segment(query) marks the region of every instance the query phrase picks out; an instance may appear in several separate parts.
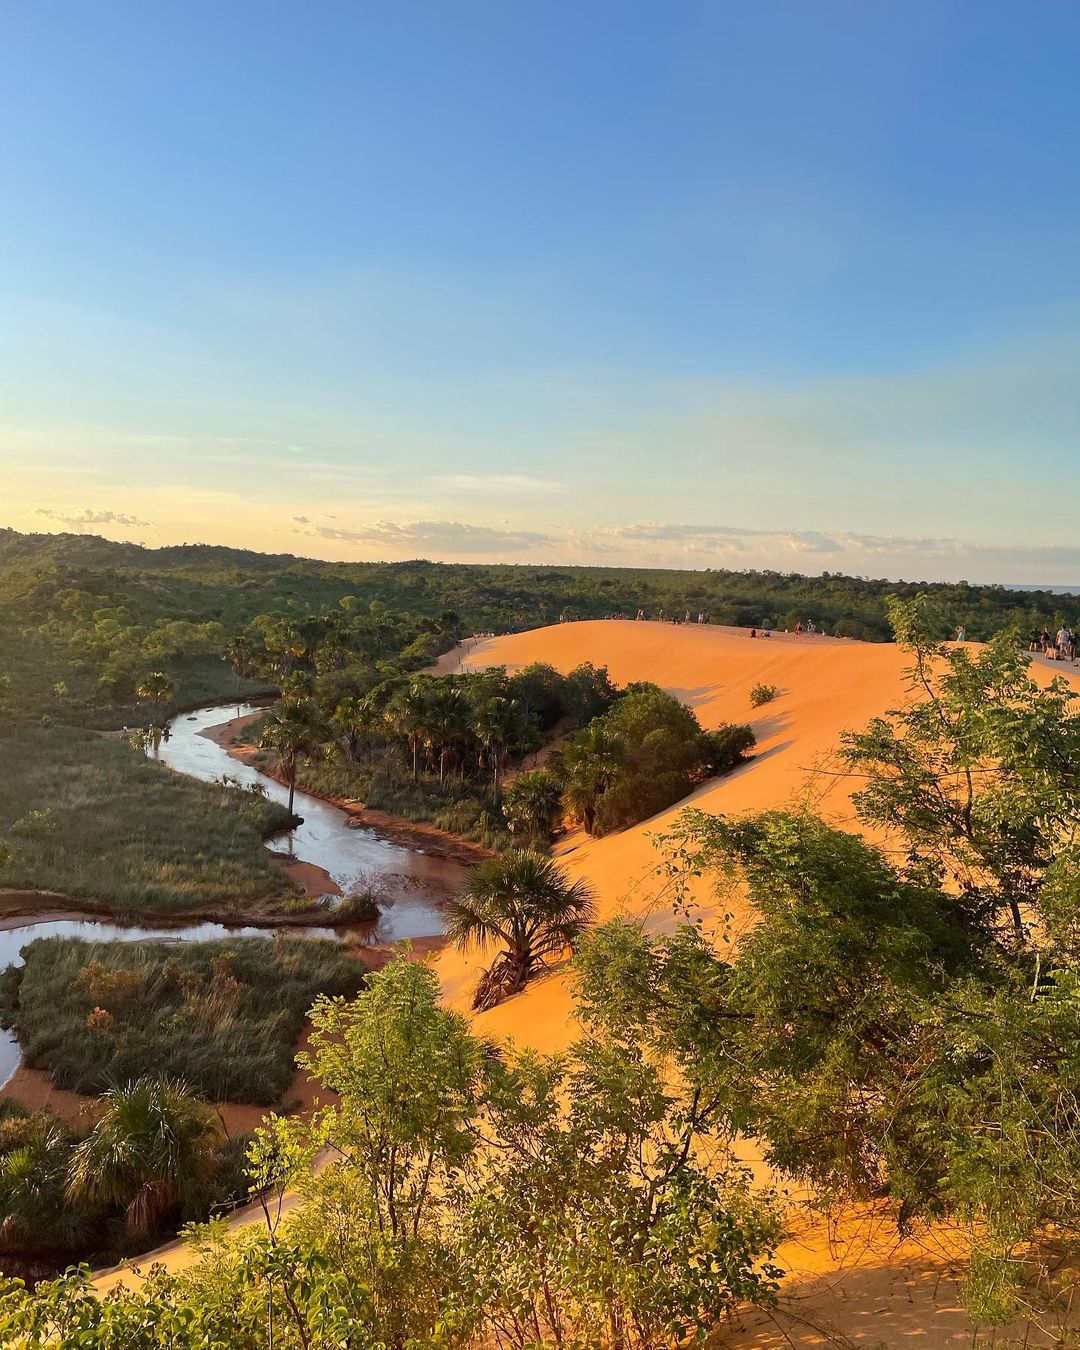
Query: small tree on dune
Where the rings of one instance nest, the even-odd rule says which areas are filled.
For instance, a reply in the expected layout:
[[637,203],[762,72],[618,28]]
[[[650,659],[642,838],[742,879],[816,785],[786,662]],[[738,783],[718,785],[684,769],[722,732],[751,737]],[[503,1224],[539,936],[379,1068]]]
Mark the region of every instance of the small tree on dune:
[[492,942],[500,945],[499,955],[480,981],[473,1000],[473,1008],[484,1009],[519,991],[547,961],[572,947],[595,917],[595,901],[591,889],[582,879],[571,883],[564,870],[552,859],[535,850],[520,850],[486,861],[474,869],[465,892],[450,907],[447,930],[449,938],[462,952]]

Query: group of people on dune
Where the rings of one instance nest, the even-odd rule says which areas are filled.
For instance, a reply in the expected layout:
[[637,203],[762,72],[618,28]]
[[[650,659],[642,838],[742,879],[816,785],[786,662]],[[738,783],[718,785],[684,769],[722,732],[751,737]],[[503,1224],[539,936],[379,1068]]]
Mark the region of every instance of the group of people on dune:
[[1042,653],[1049,658],[1063,661],[1067,660],[1076,665],[1080,656],[1080,639],[1075,628],[1071,628],[1063,624],[1054,636],[1045,625],[1042,630],[1032,629],[1029,636],[1029,651]]
[[[674,625],[691,624],[706,625],[710,623],[710,615],[708,611],[699,611],[695,614],[690,608],[669,613],[662,607],[656,612],[656,622],[669,622]],[[805,634],[816,634],[819,630],[811,619],[804,626],[801,621],[797,622],[793,630],[796,637]],[[771,637],[773,631],[770,626],[764,624],[761,628],[753,627],[748,631],[751,638],[764,637]],[[638,608],[635,617],[636,621],[647,621],[649,616],[644,608]],[[618,611],[605,616],[612,620],[625,620],[629,616]],[[569,621],[569,616],[565,613],[560,620],[564,622]],[[790,630],[784,628],[785,634]]]

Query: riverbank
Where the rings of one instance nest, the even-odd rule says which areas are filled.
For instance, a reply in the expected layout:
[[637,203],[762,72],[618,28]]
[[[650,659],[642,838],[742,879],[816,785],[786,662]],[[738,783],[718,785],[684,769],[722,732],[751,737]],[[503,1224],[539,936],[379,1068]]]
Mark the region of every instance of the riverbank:
[[[314,903],[285,911],[279,908],[280,902],[272,899],[252,902],[242,906],[207,903],[179,913],[163,913],[119,906],[84,896],[74,897],[60,892],[32,888],[0,887],[0,931],[27,925],[61,920],[114,921],[119,924],[178,930],[208,921],[234,927],[249,926],[268,929],[295,927],[331,926],[332,911]],[[322,868],[284,855],[270,853],[271,861],[296,883],[312,901],[323,895],[341,895],[341,890]]]
[[[304,793],[341,810],[348,816],[350,827],[369,829],[386,842],[420,852],[426,856],[469,866],[494,856],[493,852],[479,844],[455,836],[427,822],[414,822],[379,809],[368,807],[358,800],[321,793],[304,784],[300,784]],[[240,733],[263,715],[261,710],[201,730],[198,734],[220,746],[231,758],[257,769],[261,773],[283,785],[288,786],[281,774],[257,762],[258,747],[240,739]]]

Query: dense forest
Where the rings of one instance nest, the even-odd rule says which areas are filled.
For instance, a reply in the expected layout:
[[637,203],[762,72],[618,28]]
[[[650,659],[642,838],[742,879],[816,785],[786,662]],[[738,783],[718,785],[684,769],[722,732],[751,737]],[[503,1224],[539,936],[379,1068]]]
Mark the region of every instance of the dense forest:
[[134,718],[132,690],[145,671],[163,669],[177,685],[177,706],[187,706],[231,692],[236,684],[219,657],[227,637],[264,613],[311,614],[350,598],[381,620],[385,648],[377,656],[406,654],[405,668],[418,668],[462,632],[518,630],[567,619],[597,618],[612,614],[706,612],[713,624],[793,626],[799,618],[838,635],[885,642],[891,636],[885,604],[890,594],[909,599],[922,590],[933,596],[948,623],[966,625],[969,637],[983,639],[1008,626],[1054,626],[1059,618],[1074,618],[1069,596],[956,583],[894,582],[825,574],[815,578],[780,572],[691,571],[410,561],[397,563],[335,563],[204,545],[150,549],[85,535],[30,535],[0,529],[0,665],[1,695],[14,710],[90,726],[117,726]]

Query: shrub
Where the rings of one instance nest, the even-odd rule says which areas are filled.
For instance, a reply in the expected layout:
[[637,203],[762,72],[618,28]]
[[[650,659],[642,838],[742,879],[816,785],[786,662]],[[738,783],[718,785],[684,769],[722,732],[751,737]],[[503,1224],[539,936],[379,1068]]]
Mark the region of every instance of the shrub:
[[756,738],[751,728],[743,724],[727,724],[705,735],[707,750],[706,768],[709,776],[718,776],[729,772],[750,757],[749,753],[756,744]]
[[567,807],[581,818],[587,831],[600,835],[655,814],[687,794],[709,761],[710,746],[691,710],[655,685],[640,683],[629,686],[627,693],[611,709],[570,740],[561,758]]
[[753,707],[761,706],[775,699],[780,692],[778,686],[761,682],[757,682],[750,690],[750,701]]

